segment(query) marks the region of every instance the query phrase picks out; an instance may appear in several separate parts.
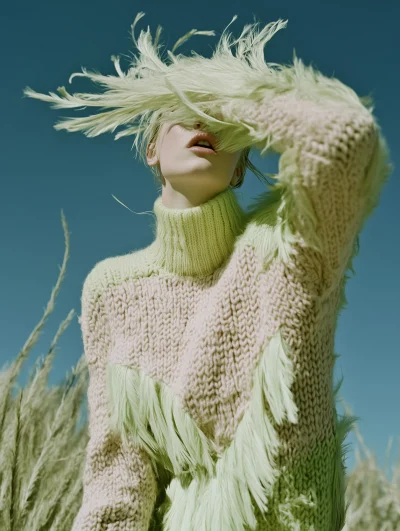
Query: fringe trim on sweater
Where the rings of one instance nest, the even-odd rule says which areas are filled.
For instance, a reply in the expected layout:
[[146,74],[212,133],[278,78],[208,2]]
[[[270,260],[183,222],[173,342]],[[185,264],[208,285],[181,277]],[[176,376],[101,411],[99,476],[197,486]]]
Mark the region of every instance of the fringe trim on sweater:
[[[279,330],[269,341],[264,350],[255,377],[252,398],[238,427],[234,440],[221,456],[217,455],[212,443],[197,426],[188,413],[183,410],[173,392],[165,385],[157,382],[142,371],[109,362],[107,379],[112,429],[121,434],[123,441],[130,437],[175,476],[166,490],[166,499],[159,511],[163,518],[163,530],[170,531],[225,529],[240,531],[257,529],[254,502],[265,519],[268,515],[268,500],[274,495],[274,485],[282,473],[290,478],[290,471],[284,467],[280,471],[274,462],[280,445],[273,423],[281,424],[286,420],[297,424],[298,411],[290,389],[293,381],[293,369],[288,347]],[[344,456],[347,448],[343,443],[356,417],[346,415],[339,419],[336,413],[335,459],[332,489],[332,531],[339,531],[343,527],[348,506],[344,507]],[[295,496],[289,493],[272,508],[274,516],[285,529],[298,530],[305,517],[298,517],[298,511],[317,511],[316,493],[312,490]],[[342,381],[340,381],[334,393],[335,401]]]
[[[120,434],[124,441],[129,437],[146,450],[153,459],[160,460],[176,476],[167,489],[170,505],[166,513],[164,524],[165,530],[195,529],[199,531],[213,528],[243,531],[246,524],[252,528],[256,525],[252,498],[263,513],[268,511],[267,499],[280,472],[276,467],[274,459],[280,446],[273,422],[280,424],[286,419],[290,422],[297,423],[297,408],[290,389],[293,379],[293,367],[288,352],[288,347],[279,330],[268,342],[255,375],[252,398],[238,427],[235,438],[221,456],[217,456],[212,444],[186,412],[181,407],[172,391],[165,385],[157,382],[142,371],[109,362],[107,378],[112,429]],[[270,414],[264,403],[269,404]]]

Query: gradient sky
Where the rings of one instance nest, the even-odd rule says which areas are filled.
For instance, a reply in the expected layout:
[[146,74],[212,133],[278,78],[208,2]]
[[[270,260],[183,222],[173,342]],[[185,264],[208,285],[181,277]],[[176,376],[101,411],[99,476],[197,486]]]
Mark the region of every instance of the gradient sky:
[[[55,124],[61,117],[86,115],[99,111],[55,110],[47,103],[22,96],[26,85],[41,93],[55,92],[58,86],[65,86],[68,92],[99,92],[102,88],[79,76],[69,84],[69,76],[83,67],[106,74],[116,75],[111,54],[121,55],[121,67],[125,72],[129,65],[128,54],[134,50],[129,28],[139,10],[146,13],[136,27],[135,37],[149,25],[153,36],[159,23],[162,27],[163,58],[178,38],[191,29],[215,30],[216,37],[194,36],[177,51],[189,55],[193,50],[205,56],[210,56],[219,36],[236,13],[239,18],[228,28],[237,38],[246,23],[253,23],[253,14],[262,26],[281,18],[289,21],[286,29],[280,30],[266,46],[265,59],[272,62],[291,62],[294,48],[298,57],[327,75],[336,77],[353,88],[359,96],[371,94],[375,102],[375,114],[387,139],[395,169],[378,206],[361,233],[359,254],[354,261],[356,274],[347,284],[348,308],[340,315],[334,350],[340,355],[335,367],[335,382],[343,373],[342,397],[360,419],[359,427],[369,449],[376,453],[379,466],[383,466],[389,437],[394,436],[390,465],[394,462],[400,447],[399,393],[400,353],[395,334],[399,329],[400,262],[398,152],[395,148],[399,143],[399,52],[398,22],[400,18],[400,4],[392,1],[368,2],[339,0],[328,4],[315,0],[241,3],[237,1],[190,4],[180,0],[172,3],[79,1],[34,3],[24,0],[2,6],[0,37],[3,73],[0,91],[3,108],[0,124],[1,146],[0,238],[2,251],[0,289],[1,364],[13,359],[41,318],[57,279],[65,250],[61,214],[63,209],[70,234],[70,255],[65,279],[54,310],[18,381],[22,387],[36,358],[46,352],[59,324],[73,307],[77,314],[59,342],[49,384],[56,386],[84,353],[79,322],[81,289],[86,275],[97,262],[107,257],[125,254],[149,245],[153,238],[149,214],[135,215],[115,200],[112,194],[135,212],[150,211],[159,192],[150,172],[133,154],[133,135],[114,142],[114,135],[109,133],[93,138],[54,129]],[[243,209],[265,188],[251,172],[247,172],[243,187],[235,192]],[[277,158],[261,157],[255,151],[251,160],[263,172],[277,173]],[[357,438],[352,432],[347,440],[351,445],[347,458],[348,470],[354,469]]]

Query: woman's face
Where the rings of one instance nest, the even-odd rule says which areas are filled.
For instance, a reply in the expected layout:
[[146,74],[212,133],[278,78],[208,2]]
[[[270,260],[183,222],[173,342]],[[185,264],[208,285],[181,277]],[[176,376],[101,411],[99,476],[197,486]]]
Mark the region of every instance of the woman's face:
[[187,147],[191,139],[200,131],[204,131],[201,126],[202,124],[198,122],[196,127],[192,129],[187,129],[179,124],[171,123],[164,124],[160,129],[158,141],[158,153],[149,150],[149,146],[154,149],[154,144],[149,144],[147,152],[147,163],[151,166],[159,165],[160,171],[163,177],[172,188],[177,189],[184,193],[190,190],[198,190],[203,197],[212,196],[226,189],[234,178],[233,185],[237,180],[238,174],[235,170],[240,158],[241,151],[231,153],[220,151],[215,154],[200,154]]

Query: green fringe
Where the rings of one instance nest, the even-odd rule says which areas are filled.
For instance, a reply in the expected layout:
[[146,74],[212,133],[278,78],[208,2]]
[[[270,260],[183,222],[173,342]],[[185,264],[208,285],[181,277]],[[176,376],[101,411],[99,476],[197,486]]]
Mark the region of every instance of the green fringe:
[[243,531],[246,525],[253,529],[256,524],[253,501],[263,513],[268,511],[268,498],[280,473],[274,462],[280,445],[274,425],[287,421],[297,423],[297,408],[290,389],[293,379],[293,369],[288,347],[279,330],[268,342],[255,375],[252,398],[239,425],[234,440],[219,457],[212,444],[180,405],[170,388],[146,375],[143,371],[109,362],[107,369],[108,394],[110,407],[110,421],[112,429],[120,433],[124,442],[130,437],[147,451],[153,460],[157,460],[175,476],[167,488],[167,501],[163,509],[165,515],[163,524],[165,530],[204,531],[211,529],[229,529],[233,531]]

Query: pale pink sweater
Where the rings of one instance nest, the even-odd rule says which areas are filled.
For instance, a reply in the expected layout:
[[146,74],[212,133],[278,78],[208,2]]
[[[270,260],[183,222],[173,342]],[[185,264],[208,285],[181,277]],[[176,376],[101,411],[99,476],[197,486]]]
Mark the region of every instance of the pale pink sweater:
[[264,103],[243,102],[224,111],[259,129],[266,128],[282,141],[277,145],[281,155],[276,187],[263,195],[247,213],[240,208],[233,190],[229,188],[198,207],[180,210],[164,207],[160,196],[154,201],[155,241],[144,249],[99,261],[87,276],[82,291],[81,327],[90,376],[88,394],[90,439],[87,450],[83,500],[72,531],[129,530],[207,531],[284,530],[339,531],[345,520],[344,441],[354,419],[336,414],[337,390],[333,381],[335,331],[338,315],[345,304],[346,274],[358,249],[358,234],[377,203],[383,184],[389,175],[388,150],[371,110],[327,97],[317,102],[298,98],[292,91]]

